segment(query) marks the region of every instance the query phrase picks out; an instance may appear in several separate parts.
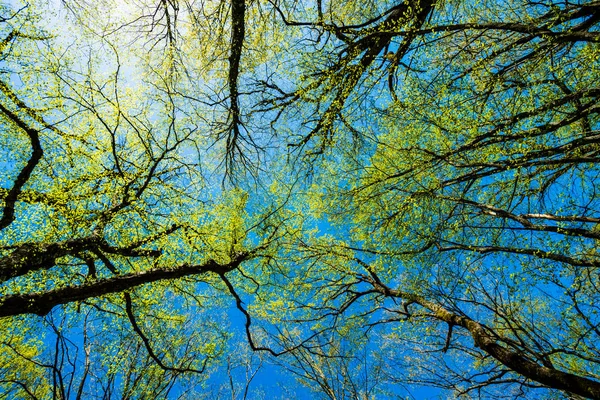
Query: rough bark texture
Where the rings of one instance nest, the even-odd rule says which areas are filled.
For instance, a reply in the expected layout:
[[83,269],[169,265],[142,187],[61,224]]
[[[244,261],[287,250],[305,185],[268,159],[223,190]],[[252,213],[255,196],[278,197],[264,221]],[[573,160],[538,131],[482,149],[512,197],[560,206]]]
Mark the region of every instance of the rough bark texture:
[[527,378],[552,388],[594,399],[600,399],[600,382],[566,372],[540,365],[524,356],[516,350],[505,347],[498,343],[498,339],[491,334],[479,323],[465,316],[455,314],[436,304],[417,295],[388,288],[377,279],[373,279],[371,283],[377,291],[387,296],[401,298],[419,305],[432,312],[436,318],[449,324],[467,329],[474,341],[475,345],[515,372]]
[[42,316],[47,314],[55,306],[97,297],[109,294],[122,292],[144,284],[163,280],[180,278],[186,276],[211,272],[222,275],[238,267],[247,255],[242,254],[232,262],[225,264],[220,264],[212,260],[200,265],[184,265],[169,269],[165,268],[121,275],[92,282],[77,286],[71,286],[38,293],[9,295],[0,299],[0,317],[14,316],[24,314],[36,314]]

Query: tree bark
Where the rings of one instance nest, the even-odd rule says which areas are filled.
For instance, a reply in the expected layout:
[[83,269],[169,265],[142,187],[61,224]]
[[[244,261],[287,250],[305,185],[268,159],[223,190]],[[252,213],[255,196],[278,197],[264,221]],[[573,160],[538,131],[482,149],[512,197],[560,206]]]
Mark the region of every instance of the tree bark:
[[241,262],[247,259],[248,254],[242,254],[230,263],[220,264],[212,260],[200,265],[182,265],[175,268],[163,268],[121,275],[92,282],[77,286],[71,286],[37,293],[8,295],[0,299],[0,318],[25,314],[36,314],[42,316],[50,312],[52,308],[58,305],[84,300],[110,294],[122,292],[145,284],[162,280],[174,279],[187,276],[212,272],[222,275],[237,268]]
[[540,365],[521,354],[517,350],[504,347],[498,343],[498,339],[491,334],[479,323],[465,316],[455,314],[438,305],[415,294],[400,291],[388,288],[375,278],[369,281],[377,291],[387,296],[401,298],[419,305],[434,313],[435,317],[451,325],[459,326],[468,330],[477,347],[489,354],[499,362],[522,376],[542,384],[550,388],[561,390],[589,398],[600,399],[600,382],[566,372]]

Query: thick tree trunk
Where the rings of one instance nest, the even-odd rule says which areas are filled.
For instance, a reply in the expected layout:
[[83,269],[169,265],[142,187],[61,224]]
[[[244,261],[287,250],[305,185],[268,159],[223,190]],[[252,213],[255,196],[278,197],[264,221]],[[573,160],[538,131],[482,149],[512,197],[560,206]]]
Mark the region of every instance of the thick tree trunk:
[[122,292],[145,284],[162,280],[174,279],[187,276],[212,272],[219,274],[224,274],[238,267],[242,261],[246,259],[246,254],[240,256],[235,260],[226,264],[219,264],[211,259],[202,265],[184,265],[169,269],[165,268],[121,275],[76,286],[71,286],[38,293],[10,295],[0,298],[0,318],[25,314],[36,314],[42,316],[47,314],[55,306],[72,302],[85,300],[109,294]]
[[434,303],[414,294],[391,289],[381,283],[376,279],[372,279],[371,283],[377,291],[387,296],[401,298],[419,305],[432,312],[440,320],[452,325],[459,326],[468,330],[475,343],[475,345],[515,372],[527,378],[552,388],[594,399],[600,399],[600,383],[591,379],[540,365],[521,354],[516,350],[505,347],[479,323],[465,316],[457,315]]

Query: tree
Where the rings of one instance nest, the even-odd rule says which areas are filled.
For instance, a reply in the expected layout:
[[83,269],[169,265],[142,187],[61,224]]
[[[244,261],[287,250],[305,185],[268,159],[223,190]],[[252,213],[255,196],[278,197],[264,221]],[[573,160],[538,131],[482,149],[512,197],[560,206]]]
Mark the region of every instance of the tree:
[[[402,322],[411,328],[379,331],[394,342],[411,343],[415,337],[428,338],[411,347],[422,353],[436,351],[457,357],[461,364],[439,357],[419,368],[429,376],[405,379],[481,395],[492,395],[496,384],[502,398],[513,385],[516,396],[532,387],[549,387],[588,397],[598,397],[598,348],[594,345],[597,326],[596,230],[598,205],[595,192],[598,120],[596,79],[598,71],[597,7],[593,4],[549,4],[514,2],[507,7],[487,3],[485,11],[469,3],[424,4],[415,2],[392,8],[363,23],[315,18],[312,22],[297,22],[338,38],[339,48],[332,45],[328,67],[311,73],[315,78],[301,88],[275,98],[275,102],[312,100],[318,115],[296,144],[311,147],[308,156],[327,154],[333,162],[316,186],[318,212],[337,225],[338,242],[309,242],[304,251],[308,266],[334,255],[339,259],[335,272],[320,280],[318,292],[324,300],[312,319],[325,312],[336,319],[361,298],[361,314],[373,316],[364,326]],[[348,150],[342,165],[338,154],[344,149],[347,132],[367,143],[357,156]],[[372,114],[366,127],[362,112],[355,118],[356,104],[367,104]],[[374,93],[383,90],[380,75],[388,74],[388,96]],[[400,22],[390,25],[399,8],[403,13]],[[387,48],[397,50],[393,55],[384,55]]]
[[[2,282],[0,314],[12,328],[3,334],[2,386],[15,397],[76,397],[93,393],[165,396],[172,390],[194,390],[225,363],[234,344],[219,307],[234,304],[245,322],[244,334],[250,348],[274,356],[329,397],[359,397],[354,382],[369,381],[352,367],[357,359],[344,351],[346,343],[377,359],[370,371],[394,395],[422,385],[461,394],[488,397],[572,395],[600,399],[597,252],[599,209],[595,186],[598,156],[599,6],[594,2],[544,2],[475,3],[463,1],[340,2],[187,2],[130,3],[130,15],[110,14],[117,4],[65,1],[77,41],[45,31],[34,6],[1,10],[0,140],[7,163],[3,164],[0,275]],[[106,366],[123,364],[122,373]]]
[[[142,52],[130,52],[124,60],[120,42],[83,28],[80,33],[88,43],[62,43],[36,26],[37,15],[31,6],[18,9],[3,9],[3,73],[0,81],[3,160],[3,192],[1,262],[2,295],[0,315],[14,327],[3,335],[2,386],[11,396],[53,397],[89,396],[93,393],[119,394],[125,397],[168,393],[174,384],[191,380],[191,388],[201,385],[212,360],[218,357],[229,337],[215,312],[204,315],[208,305],[216,308],[223,298],[225,275],[269,246],[262,239],[265,228],[274,238],[278,233],[265,227],[266,215],[247,218],[246,195],[242,189],[219,190],[203,176],[203,169],[215,162],[202,148],[212,144],[200,133],[207,125],[172,93],[179,82],[168,57],[144,59]],[[132,81],[139,78],[149,85],[131,91]],[[249,233],[257,231],[252,245],[245,239]],[[56,345],[52,352],[49,341],[54,334]]]

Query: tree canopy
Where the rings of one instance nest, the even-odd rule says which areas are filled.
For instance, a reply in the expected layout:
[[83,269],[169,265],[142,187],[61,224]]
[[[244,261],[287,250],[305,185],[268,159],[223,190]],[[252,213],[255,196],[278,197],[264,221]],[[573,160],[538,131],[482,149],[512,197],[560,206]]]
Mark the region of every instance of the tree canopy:
[[459,0],[341,1],[53,0],[0,3],[0,317],[5,328],[0,334],[0,392],[7,398],[275,398],[275,391],[259,383],[261,371],[282,374],[278,396],[340,399],[460,397],[493,398],[600,398],[600,202],[597,185],[600,180],[600,1]]

